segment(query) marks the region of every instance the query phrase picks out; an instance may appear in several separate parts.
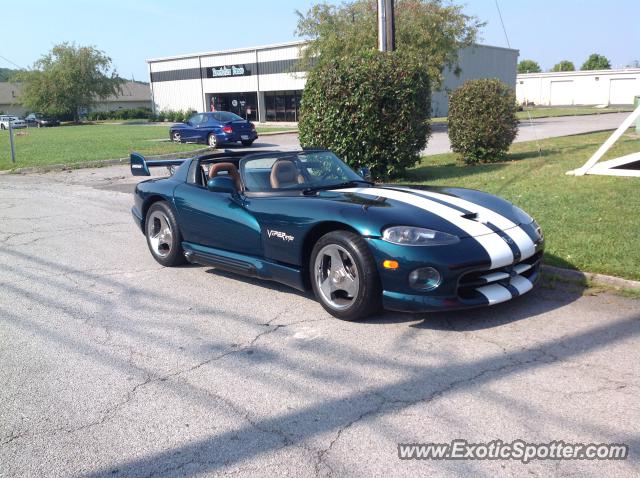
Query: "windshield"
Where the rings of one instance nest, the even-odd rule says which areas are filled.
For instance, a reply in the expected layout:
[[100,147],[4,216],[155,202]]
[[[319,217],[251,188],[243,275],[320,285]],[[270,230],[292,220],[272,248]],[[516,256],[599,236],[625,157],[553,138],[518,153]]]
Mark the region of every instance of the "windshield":
[[325,187],[333,185],[339,185],[352,181],[363,181],[361,177],[354,172],[330,151],[306,151],[305,152],[287,153],[259,154],[247,157],[242,160],[240,166],[242,179],[246,190],[253,192],[264,192],[288,190],[305,190],[310,188]]

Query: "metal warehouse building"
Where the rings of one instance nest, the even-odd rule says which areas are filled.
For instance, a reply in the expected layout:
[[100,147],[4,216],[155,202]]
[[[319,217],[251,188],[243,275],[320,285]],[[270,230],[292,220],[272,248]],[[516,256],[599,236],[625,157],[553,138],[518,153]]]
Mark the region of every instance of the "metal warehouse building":
[[[192,109],[199,111],[226,110],[234,112],[250,120],[262,122],[294,122],[298,120],[301,95],[304,88],[306,73],[298,69],[298,60],[305,41],[216,52],[200,53],[147,60],[150,76],[152,100],[155,111]],[[445,71],[444,91],[434,92],[432,100],[432,116],[446,116],[448,109],[448,93],[468,79],[481,78],[497,78],[515,88],[518,50],[480,45],[475,45],[459,51],[460,74],[456,76],[452,71]]]
[[522,74],[517,76],[517,84],[516,88],[517,98],[520,103],[530,103],[543,106],[592,105],[630,105],[634,103],[634,96],[640,96],[640,69],[623,69],[619,70],[603,70]]

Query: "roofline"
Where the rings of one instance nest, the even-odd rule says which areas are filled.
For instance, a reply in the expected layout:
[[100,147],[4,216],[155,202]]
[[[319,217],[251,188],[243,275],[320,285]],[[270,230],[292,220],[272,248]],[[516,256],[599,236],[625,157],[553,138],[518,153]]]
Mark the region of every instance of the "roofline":
[[[228,54],[258,51],[295,46],[301,46],[310,42],[307,40],[298,40],[290,42],[270,44],[265,45],[225,50],[201,52],[186,54],[171,56],[153,58],[145,60],[148,64],[159,62],[183,59],[198,58],[198,57],[213,56]],[[464,48],[482,47],[486,48],[516,52],[519,56],[519,50],[505,47],[475,43]]]
[[511,47],[505,47],[493,45],[482,44],[478,43],[474,43],[474,44],[462,48],[468,48],[481,47],[493,49],[500,50],[515,52],[519,55],[520,51],[519,49],[509,48]]
[[623,68],[621,69],[593,70],[579,70],[575,71],[553,72],[528,73],[518,74],[516,78],[522,79],[541,78],[559,76],[565,77],[572,76],[606,75],[625,74],[640,74],[640,68]]
[[267,50],[277,48],[282,48],[292,46],[304,45],[309,42],[306,40],[300,40],[296,41],[272,44],[250,47],[246,47],[234,49],[214,51],[202,52],[187,54],[155,58],[144,60],[148,63],[151,63],[181,59],[196,58],[206,56],[210,56],[226,54],[238,53],[256,51]]

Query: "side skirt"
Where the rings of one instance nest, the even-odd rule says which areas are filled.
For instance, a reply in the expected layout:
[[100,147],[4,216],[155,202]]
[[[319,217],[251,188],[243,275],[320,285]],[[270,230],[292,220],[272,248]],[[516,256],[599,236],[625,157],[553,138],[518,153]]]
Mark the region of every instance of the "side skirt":
[[182,246],[185,252],[185,256],[189,262],[210,266],[246,276],[279,282],[301,291],[306,291],[302,275],[302,271],[297,268],[246,255],[183,241]]

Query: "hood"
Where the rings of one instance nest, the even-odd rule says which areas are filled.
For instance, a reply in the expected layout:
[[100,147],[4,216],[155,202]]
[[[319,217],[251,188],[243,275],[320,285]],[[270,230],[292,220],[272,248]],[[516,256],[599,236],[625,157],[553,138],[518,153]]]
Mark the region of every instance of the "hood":
[[[530,219],[510,203],[496,196],[478,191],[460,188],[446,188],[392,185],[377,185],[373,187],[358,187],[327,191],[320,196],[326,199],[348,203],[351,207],[343,209],[342,215],[362,218],[362,210],[372,227],[383,228],[393,225],[405,225],[429,228],[462,237],[476,237],[514,228]],[[359,206],[358,213],[354,213],[354,204]]]

